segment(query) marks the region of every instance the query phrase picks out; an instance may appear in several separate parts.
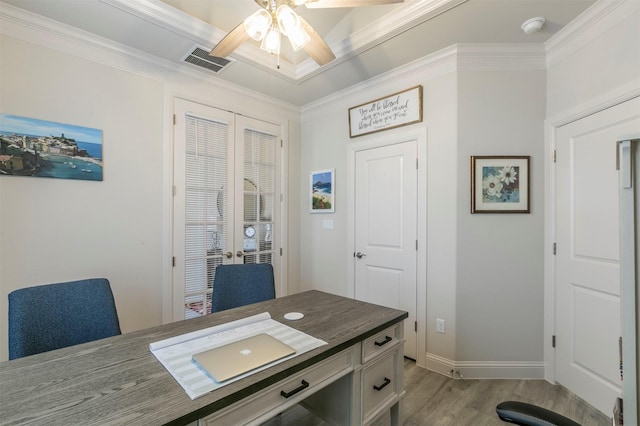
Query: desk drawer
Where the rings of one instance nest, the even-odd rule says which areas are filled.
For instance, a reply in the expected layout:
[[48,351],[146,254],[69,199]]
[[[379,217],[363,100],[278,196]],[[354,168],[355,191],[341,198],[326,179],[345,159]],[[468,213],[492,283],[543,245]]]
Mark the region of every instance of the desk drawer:
[[[239,425],[259,423],[275,415],[298,402],[341,377],[353,371],[356,352],[354,348],[350,348],[273,385],[230,406],[219,412],[200,420],[200,425]],[[283,391],[288,397],[282,395]]]
[[390,403],[395,403],[402,390],[400,389],[401,383],[397,376],[398,369],[395,367],[400,353],[397,349],[383,357],[365,368],[363,372],[362,383],[362,389],[363,415],[364,423],[367,423],[371,416],[375,416],[383,410],[387,409]]
[[379,354],[390,348],[395,346],[396,343],[402,339],[402,327],[405,325],[401,322],[365,340],[362,346],[362,362],[365,363]]

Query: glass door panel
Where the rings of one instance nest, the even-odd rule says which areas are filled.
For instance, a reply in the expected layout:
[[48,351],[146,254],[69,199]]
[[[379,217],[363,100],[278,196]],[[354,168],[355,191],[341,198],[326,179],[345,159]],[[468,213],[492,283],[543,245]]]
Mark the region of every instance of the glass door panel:
[[271,124],[242,117],[242,121],[238,120],[238,138],[241,142],[237,147],[243,151],[237,154],[242,163],[236,162],[242,172],[243,190],[243,221],[241,227],[238,231],[241,235],[244,256],[241,262],[248,263],[274,263],[274,219],[276,212],[276,195],[279,191],[278,173],[280,140],[279,127]]
[[173,310],[175,319],[190,318],[210,313],[212,287],[216,266],[222,263],[227,252],[233,249],[232,229],[234,225],[232,195],[228,189],[228,182],[233,180],[233,168],[228,159],[233,156],[234,122],[233,114],[198,104],[176,99],[176,120],[174,140],[174,227],[173,232],[175,264],[173,277],[174,285]]

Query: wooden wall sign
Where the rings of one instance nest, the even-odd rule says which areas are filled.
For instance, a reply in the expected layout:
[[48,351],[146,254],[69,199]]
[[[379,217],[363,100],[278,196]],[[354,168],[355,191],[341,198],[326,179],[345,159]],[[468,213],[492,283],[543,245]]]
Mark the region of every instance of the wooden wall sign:
[[353,107],[349,109],[349,119],[350,137],[352,138],[372,133],[399,127],[423,121],[422,104],[422,95],[423,87],[421,85],[360,105]]

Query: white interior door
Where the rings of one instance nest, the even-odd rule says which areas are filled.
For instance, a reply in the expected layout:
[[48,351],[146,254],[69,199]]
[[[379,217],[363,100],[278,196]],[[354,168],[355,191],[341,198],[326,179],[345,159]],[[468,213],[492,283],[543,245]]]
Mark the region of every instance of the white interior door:
[[355,251],[354,255],[355,269],[355,295],[356,299],[407,311],[410,316],[405,322],[405,355],[413,359],[417,358],[417,336],[415,331],[417,302],[417,246],[417,140],[355,152]]
[[640,127],[639,113],[640,100],[636,99],[582,119],[557,129],[556,134],[556,319],[556,380],[606,414],[610,414],[616,397],[620,395],[619,348],[618,339],[621,334],[618,175],[616,168],[616,142]]

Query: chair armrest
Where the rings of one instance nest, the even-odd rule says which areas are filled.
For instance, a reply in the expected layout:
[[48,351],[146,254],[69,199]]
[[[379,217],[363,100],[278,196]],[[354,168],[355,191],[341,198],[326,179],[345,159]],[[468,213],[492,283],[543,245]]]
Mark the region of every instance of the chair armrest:
[[502,421],[525,426],[581,426],[581,425],[564,416],[541,407],[526,403],[514,401],[506,401],[499,404],[496,408],[496,412]]

